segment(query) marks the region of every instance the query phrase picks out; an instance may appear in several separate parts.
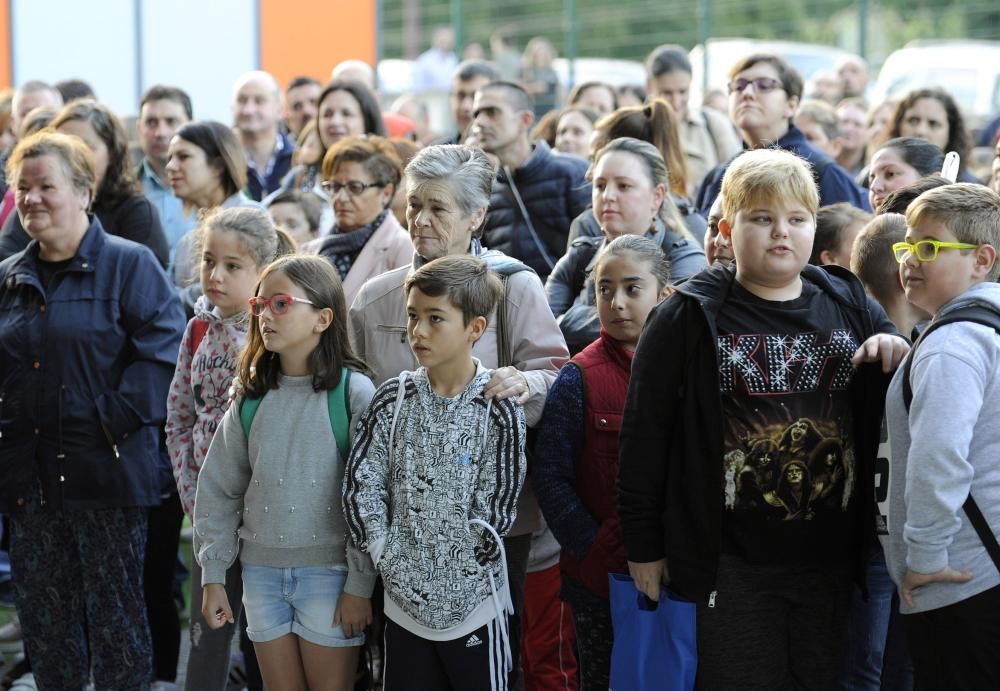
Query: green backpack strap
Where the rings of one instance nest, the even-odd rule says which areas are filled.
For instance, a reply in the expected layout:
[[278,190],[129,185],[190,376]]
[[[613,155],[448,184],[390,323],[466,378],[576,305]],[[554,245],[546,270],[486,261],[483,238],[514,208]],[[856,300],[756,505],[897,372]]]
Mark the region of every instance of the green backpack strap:
[[346,463],[349,452],[350,410],[350,383],[351,371],[343,367],[340,381],[335,389],[328,391],[328,408],[331,425],[340,457]]
[[[333,432],[340,457],[346,462],[349,451],[350,413],[350,370],[343,368],[340,381],[335,389],[328,390],[328,409],[331,427]],[[255,399],[246,397],[241,401],[239,410],[242,429],[248,439],[252,423],[262,398]]]
[[250,429],[255,415],[263,398],[254,398],[244,397],[240,403],[239,412],[242,427],[246,438],[249,438]]

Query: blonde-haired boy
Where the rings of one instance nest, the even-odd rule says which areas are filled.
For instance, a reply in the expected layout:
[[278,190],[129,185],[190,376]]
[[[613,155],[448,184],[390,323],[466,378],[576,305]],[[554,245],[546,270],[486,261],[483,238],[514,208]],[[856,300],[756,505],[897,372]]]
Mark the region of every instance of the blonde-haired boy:
[[698,602],[699,689],[836,687],[841,670],[851,573],[862,574],[873,535],[873,468],[879,435],[886,374],[909,350],[880,307],[866,296],[859,280],[843,268],[808,266],[819,199],[808,163],[787,151],[765,149],[745,153],[733,160],[722,183],[723,213],[719,232],[730,239],[736,268],[714,267],[686,281],[650,315],[637,349],[621,433],[619,507],[630,570],[640,590],[656,598],[663,582],[683,596]]
[[[1000,334],[992,323],[1000,323],[1000,263],[996,262],[1000,239],[1000,196],[982,185],[952,184],[923,193],[908,207],[906,240],[894,246],[906,299],[934,317],[917,342],[906,366],[899,369],[889,388],[886,407],[891,450],[887,532],[882,539],[891,576],[899,586],[904,625],[914,667],[914,682],[921,688],[1000,688],[1000,556],[989,556],[987,544],[996,547],[996,534],[1000,528]],[[977,506],[986,525],[979,531],[972,522]],[[970,310],[981,310],[982,323],[973,322]],[[912,396],[907,410],[906,385]]]

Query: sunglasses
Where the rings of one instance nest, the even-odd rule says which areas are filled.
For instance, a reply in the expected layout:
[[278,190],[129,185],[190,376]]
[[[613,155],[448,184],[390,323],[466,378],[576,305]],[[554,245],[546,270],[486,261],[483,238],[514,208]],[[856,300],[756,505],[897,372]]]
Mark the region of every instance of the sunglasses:
[[777,79],[761,77],[762,78],[748,79],[740,78],[732,80],[728,84],[728,90],[730,94],[737,93],[742,93],[748,86],[752,85],[757,93],[767,93],[777,89],[784,89],[783,83]]
[[945,242],[934,240],[922,240],[915,243],[899,242],[893,244],[892,248],[896,261],[902,265],[910,256],[916,257],[918,261],[926,263],[936,261],[940,249],[976,249],[978,245],[965,243]]
[[315,306],[315,304],[308,300],[284,294],[276,294],[270,298],[259,296],[252,297],[248,301],[251,314],[256,317],[261,317],[266,307],[270,309],[273,315],[282,315],[288,312],[294,303],[302,303]]

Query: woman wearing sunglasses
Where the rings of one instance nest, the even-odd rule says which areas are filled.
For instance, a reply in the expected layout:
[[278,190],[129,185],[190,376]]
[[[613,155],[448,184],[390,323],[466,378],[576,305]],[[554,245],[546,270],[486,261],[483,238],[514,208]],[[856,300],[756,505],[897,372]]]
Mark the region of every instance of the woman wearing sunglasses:
[[322,164],[323,190],[330,198],[336,221],[330,235],[302,248],[307,252],[315,252],[326,258],[337,270],[343,282],[347,303],[351,303],[361,287],[368,279],[395,268],[409,264],[413,255],[413,246],[407,232],[401,227],[391,210],[391,203],[401,178],[401,162],[393,146],[383,137],[371,136],[366,138],[348,137],[340,140],[327,151]]

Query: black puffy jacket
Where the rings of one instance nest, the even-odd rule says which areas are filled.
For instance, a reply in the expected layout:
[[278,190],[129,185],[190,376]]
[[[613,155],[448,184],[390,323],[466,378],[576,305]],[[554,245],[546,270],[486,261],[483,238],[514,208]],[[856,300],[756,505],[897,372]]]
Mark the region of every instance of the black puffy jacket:
[[[584,179],[588,164],[583,158],[553,153],[545,141],[537,141],[527,161],[513,172],[503,166],[495,177],[483,233],[483,244],[490,249],[498,250],[523,262],[535,270],[543,282],[566,249],[568,235],[572,220],[589,207],[591,200],[591,184]],[[530,219],[530,226],[524,217],[525,212]]]

